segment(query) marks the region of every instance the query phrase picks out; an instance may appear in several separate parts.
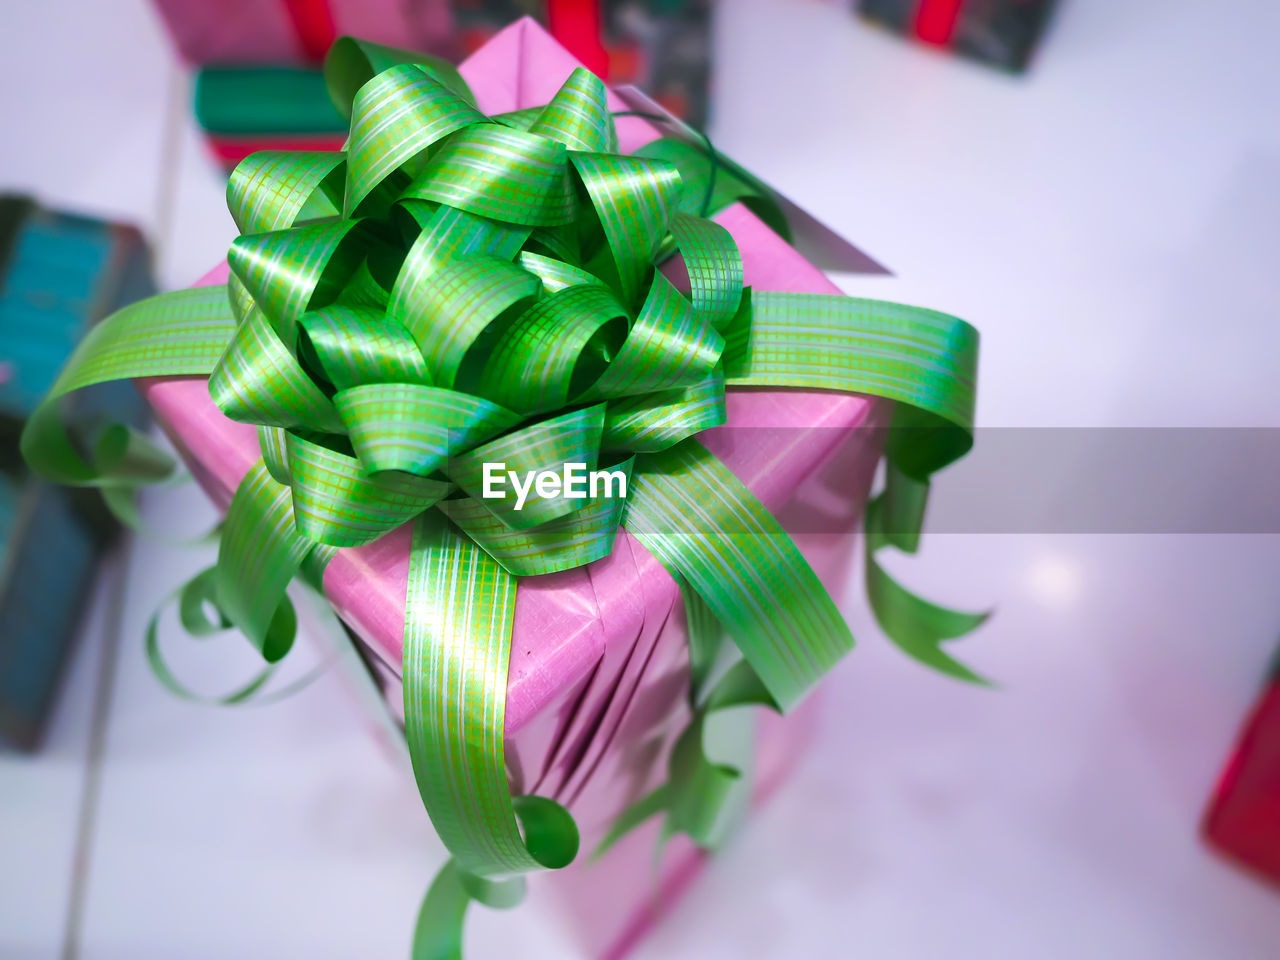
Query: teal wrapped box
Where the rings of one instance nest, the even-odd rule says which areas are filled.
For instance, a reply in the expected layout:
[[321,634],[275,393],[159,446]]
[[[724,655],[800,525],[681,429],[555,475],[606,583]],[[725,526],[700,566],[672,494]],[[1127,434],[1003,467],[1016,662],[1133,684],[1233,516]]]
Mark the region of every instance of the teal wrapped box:
[[[55,486],[28,475],[17,450],[21,425],[50,387],[66,359],[92,323],[119,308],[153,292],[147,246],[135,228],[41,209],[27,197],[0,197],[0,743],[21,749],[36,748],[52,708],[101,552],[117,528],[96,492]],[[112,382],[76,397],[72,422],[89,430],[99,423],[122,422],[138,426],[146,422],[146,407],[130,384]]]

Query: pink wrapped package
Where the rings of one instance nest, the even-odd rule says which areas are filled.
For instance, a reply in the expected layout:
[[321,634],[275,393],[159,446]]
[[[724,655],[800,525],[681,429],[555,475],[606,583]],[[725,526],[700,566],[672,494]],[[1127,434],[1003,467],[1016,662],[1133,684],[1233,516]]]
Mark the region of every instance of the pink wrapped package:
[[415,0],[411,4],[397,0],[153,0],[183,59],[190,64],[320,62],[336,37],[349,34],[390,46],[448,53],[453,31],[451,8],[447,0]]
[[[570,807],[582,831],[582,849],[590,852],[620,812],[664,778],[669,745],[687,720],[688,657],[683,605],[677,584],[655,558],[623,530],[607,558],[566,572],[522,579],[517,597],[506,706],[507,755],[513,791],[551,796]],[[828,392],[730,389],[727,424],[699,437],[783,523],[837,601],[848,581],[860,517],[877,461],[890,404],[875,399]],[[596,862],[583,854],[572,867],[536,876],[533,888],[568,905],[586,955],[613,958],[625,952],[695,873],[702,856],[682,836],[668,843],[654,882],[653,854],[658,822],[632,832]],[[340,550],[324,572],[324,592],[334,608],[392,675],[400,671],[410,535],[408,524],[370,545]],[[224,508],[242,477],[261,456],[254,427],[229,421],[211,401],[204,379],[147,380],[142,387],[158,418],[209,496]],[[484,112],[493,114],[546,103],[578,64],[533,21],[525,19],[504,30],[459,67]],[[824,275],[741,205],[731,206],[714,218],[732,233],[743,255],[746,283],[758,290],[839,293]],[[755,728],[754,797],[761,800],[780,782],[797,759],[810,729],[811,704],[785,719],[761,715]],[[637,116],[617,120],[622,151],[633,151],[662,132]],[[200,282],[219,283],[228,277],[225,263]],[[630,109],[611,93],[611,110]]]

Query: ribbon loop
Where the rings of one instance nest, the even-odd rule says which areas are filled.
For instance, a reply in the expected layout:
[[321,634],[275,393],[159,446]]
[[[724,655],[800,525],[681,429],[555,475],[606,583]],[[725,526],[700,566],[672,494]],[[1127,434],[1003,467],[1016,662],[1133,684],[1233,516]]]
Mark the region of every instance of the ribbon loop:
[[572,153],[571,160],[594,208],[609,257],[598,262],[597,269],[611,268],[619,295],[626,306],[636,304],[643,282],[652,270],[654,257],[668,232],[669,218],[676,205],[680,176],[674,166],[637,157],[594,153]]
[[335,216],[341,213],[345,154],[332,152],[262,151],[252,154],[235,167],[228,181],[227,192],[228,208],[241,234],[254,234],[290,228],[297,220]]
[[718,368],[710,378],[686,388],[650,395],[626,398],[609,404],[603,444],[606,449],[620,449],[644,453],[664,450],[703,430],[722,425],[727,421],[723,377]]
[[578,835],[568,815],[554,820],[544,814],[538,822],[558,837],[563,856],[549,856],[550,839],[540,831],[532,851],[518,829],[515,808],[507,783],[504,740],[504,700],[516,588],[514,578],[438,514],[424,513],[416,520],[408,591],[404,659],[407,737],[420,792],[435,827],[461,869],[481,877],[504,878],[574,857]]
[[391,67],[401,64],[415,64],[467,102],[474,105],[474,98],[468,86],[452,63],[443,59],[412,51],[396,48],[349,36],[344,36],[336,39],[325,57],[324,76],[331,99],[344,116],[351,117],[357,93],[371,79]]
[[657,393],[683,386],[690,386],[706,379],[716,367],[724,348],[724,339],[702,320],[682,294],[661,273],[655,273],[646,299],[621,348],[600,377],[585,395],[589,398],[614,398]]
[[241,630],[268,663],[275,663],[287,653],[292,643],[292,634],[273,631],[271,627],[288,585],[313,547],[313,543],[298,531],[295,525],[289,487],[274,482],[263,463],[259,462],[247,475],[233,497],[224,522],[214,577],[218,605],[228,620]]
[[485,399],[456,391],[413,383],[369,383],[344,390],[334,395],[335,406],[343,421],[356,454],[368,474],[396,470],[427,477],[444,467],[448,458],[492,437],[519,421],[519,415]]
[[432,157],[422,172],[403,193],[401,198],[430,200],[505,223],[534,227],[556,226],[573,221],[573,200],[565,161],[566,153],[563,143],[536,134],[512,130],[494,123],[472,126],[449,139]]
[[295,348],[295,323],[304,311],[330,303],[360,263],[359,233],[360,220],[324,222],[265,233],[239,236],[233,243],[227,259],[231,269],[253,301],[270,321],[291,353]]
[[436,381],[445,386],[454,386],[469,352],[492,326],[503,327],[515,318],[508,312],[535,298],[539,288],[537,278],[506,260],[491,255],[475,253],[451,260],[424,280],[397,282],[388,311],[403,322],[417,341]]
[[406,256],[392,293],[392,313],[404,321],[409,316],[407,300],[411,304],[417,286],[427,280],[437,269],[455,259],[474,253],[487,253],[504,260],[514,259],[531,232],[531,228],[489,220],[447,205],[437,205],[421,200],[407,199],[400,202],[396,208],[407,214],[417,227],[416,238]]
[[381,472],[375,481],[366,477],[358,460],[321,443],[288,432],[286,442],[292,485],[293,510],[298,531],[312,541],[339,547],[369,543],[425,510],[446,495],[450,489],[449,483],[398,472]]
[[528,127],[529,132],[546,136],[556,140],[575,151],[613,153],[617,151],[616,130],[607,105],[607,94],[603,83],[599,77],[582,67],[577,67],[545,107],[535,112],[536,118]]
[[728,384],[792,386],[866,393],[898,401],[897,426],[906,426],[901,418],[907,415],[919,432],[903,439],[896,459],[920,478],[961,456],[971,446],[975,403],[978,332],[964,321],[932,310],[881,301],[814,294],[752,292],[749,311],[734,324],[726,335],[725,367]]
[[605,413],[603,405],[597,404],[554,417],[539,420],[454,458],[448,468],[449,476],[473,498],[481,500],[490,511],[512,529],[524,530],[571,513],[584,505],[583,500],[573,498],[567,489],[559,488],[552,494],[545,494],[537,486],[527,487],[524,497],[505,491],[502,497],[485,497],[487,471],[529,478],[548,472],[562,474],[569,463],[584,465],[583,470],[594,470],[597,466]]
[[[463,532],[510,573],[517,576],[533,576],[560,572],[587,564],[607,556],[612,550],[625,509],[625,501],[622,497],[601,495],[588,498],[570,513],[528,529],[512,527],[478,500],[466,497],[443,500],[438,506]],[[622,483],[630,484],[635,458],[629,458],[609,468],[622,476]]]
[[316,365],[329,385],[339,391],[365,384],[398,383],[429,384],[431,380],[423,355],[414,339],[403,326],[376,310],[338,305],[303,314],[300,322],[306,351],[315,358]]
[[481,392],[508,407],[531,414],[555,410],[580,397],[601,377],[626,335],[626,311],[605,287],[594,284],[568,287],[544,298],[519,317],[499,339],[481,377]]
[[232,340],[209,378],[209,392],[216,404],[230,419],[260,425],[297,428],[336,433],[341,431],[342,425],[331,402],[286,347],[256,307],[237,328]]
[[400,64],[379,73],[362,86],[355,96],[348,150],[348,175],[342,215],[350,218],[387,178],[446,136],[465,127],[489,121],[453,89],[443,84],[428,70],[415,64]]
[[681,255],[690,281],[693,306],[701,318],[715,330],[723,332],[738,311],[744,291],[744,275],[741,255],[731,235],[726,229],[713,221],[678,211],[672,218],[671,231],[675,245]]

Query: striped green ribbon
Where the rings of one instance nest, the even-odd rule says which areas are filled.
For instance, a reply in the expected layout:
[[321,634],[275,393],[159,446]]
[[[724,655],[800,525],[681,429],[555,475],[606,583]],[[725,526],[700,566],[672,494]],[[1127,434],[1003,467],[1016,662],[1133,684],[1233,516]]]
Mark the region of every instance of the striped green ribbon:
[[[621,155],[602,83],[579,68],[545,107],[487,118],[448,65],[344,38],[327,62],[329,86],[352,126],[344,153],[265,152],[248,157],[229,178],[228,205],[241,233],[230,249],[228,286],[161,295],[110,317],[82,344],[22,439],[31,465],[60,481],[111,487],[162,473],[148,447],[110,430],[91,454],[61,426],[57,398],[102,379],[164,375],[208,375],[211,397],[230,419],[258,425],[262,458],[239,487],[227,512],[218,562],[200,592],[272,662],[288,649],[280,623],[287,584],[299,571],[313,582],[335,549],[372,542],[405,521],[414,523],[404,638],[405,711],[410,749],[423,802],[453,858],[423,905],[416,957],[456,957],[467,900],[503,905],[518,898],[522,873],[571,861],[578,837],[568,813],[548,799],[510,797],[503,750],[504,704],[517,578],[578,567],[608,555],[620,525],[635,534],[728,633],[744,658],[729,691],[708,700],[793,706],[854,643],[849,630],[813,571],[775,518],[694,436],[725,421],[725,386],[760,385],[863,393],[895,400],[902,416],[889,444],[892,486],[868,511],[868,549],[912,547],[929,474],[962,454],[971,442],[978,335],[962,320],[918,308],[831,296],[745,290],[740,252],[729,233],[703,214],[735,199],[769,202],[766,188],[722,157],[712,164],[694,148],[656,144],[639,156]],[[906,652],[957,676],[970,676],[938,646],[976,621],[915,599],[869,561],[868,588],[879,621]],[[521,471],[618,470],[630,484],[627,499],[539,489],[523,504],[483,496],[486,462]],[[675,828],[702,836],[708,808],[695,798],[726,794],[727,775],[701,762],[701,718],[673,757]],[[673,251],[682,254],[691,282],[686,295],[655,268]]]
[[[715,850],[727,837],[749,801],[750,780],[745,774],[753,760],[752,714],[733,708],[750,707],[781,709],[748,662],[741,658],[723,670],[725,630],[707,603],[687,584],[681,584],[690,658],[689,723],[677,739],[668,758],[668,779],[620,813],[591,855],[598,859],[623,837],[655,816],[663,816],[658,851],[673,834],[683,833],[704,850]],[[723,736],[715,760],[708,749],[708,729],[722,718],[722,711],[732,711],[727,756]]]

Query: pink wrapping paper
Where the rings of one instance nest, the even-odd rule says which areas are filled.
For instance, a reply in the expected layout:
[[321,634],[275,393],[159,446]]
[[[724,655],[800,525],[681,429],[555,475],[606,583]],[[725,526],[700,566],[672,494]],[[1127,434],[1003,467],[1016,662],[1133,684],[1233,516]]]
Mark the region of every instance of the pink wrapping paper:
[[[199,65],[226,63],[289,63],[320,58],[324,36],[352,35],[390,46],[447,53],[453,44],[453,25],[450,0],[217,0],[153,0],[184,61]],[[300,24],[310,24],[310,38],[301,35]]]
[[[513,789],[553,796],[570,805],[583,831],[583,850],[590,850],[616,814],[662,778],[667,748],[684,723],[687,676],[686,632],[678,587],[664,568],[627,533],[621,531],[611,555],[584,568],[520,581],[507,691],[506,731]],[[730,390],[728,425],[700,435],[705,443],[789,529],[827,532],[794,534],[796,542],[838,601],[848,578],[857,526],[878,457],[889,405],[869,398],[829,392]],[[700,861],[690,844],[672,842],[653,885],[651,855],[656,823],[627,837],[603,860],[539,877],[537,885],[571,906],[584,947],[593,956],[620,956],[692,875]],[[410,538],[408,524],[368,546],[340,550],[324,572],[324,592],[338,613],[392,670],[399,673]],[[203,379],[148,380],[141,386],[160,421],[209,495],[224,508],[243,475],[260,457],[255,428],[227,420],[211,402]],[[577,63],[530,19],[508,27],[460,66],[483,111],[495,113],[546,103]],[[746,283],[761,290],[839,293],[829,280],[739,204],[715,217],[734,235],[743,254]],[[760,798],[775,786],[798,756],[810,724],[800,717],[762,717],[757,731],[756,794]],[[648,122],[630,116],[617,121],[622,149],[629,152],[661,134]],[[217,284],[228,276],[225,263],[200,282]]]

